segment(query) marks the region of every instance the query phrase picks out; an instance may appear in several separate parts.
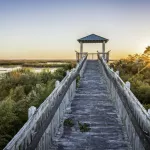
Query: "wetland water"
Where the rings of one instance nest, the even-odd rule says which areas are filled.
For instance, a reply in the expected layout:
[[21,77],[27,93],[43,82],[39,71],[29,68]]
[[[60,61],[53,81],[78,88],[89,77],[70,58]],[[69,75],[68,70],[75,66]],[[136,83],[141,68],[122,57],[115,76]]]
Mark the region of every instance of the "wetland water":
[[[0,66],[0,74],[2,74],[10,72],[16,70],[18,70],[22,68],[26,68],[27,67],[24,67],[20,66],[11,66],[3,67],[5,66]],[[36,73],[40,73],[41,72],[45,69],[49,71],[54,72],[57,68],[58,70],[58,67],[54,68],[41,67],[41,68],[32,67],[28,67],[27,68],[27,69],[29,69],[34,72]]]

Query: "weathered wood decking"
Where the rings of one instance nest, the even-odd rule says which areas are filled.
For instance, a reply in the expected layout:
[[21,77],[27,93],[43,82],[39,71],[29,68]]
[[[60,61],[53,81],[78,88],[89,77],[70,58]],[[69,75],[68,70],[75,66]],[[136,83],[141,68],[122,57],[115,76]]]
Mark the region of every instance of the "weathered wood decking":
[[[68,116],[73,119],[75,124],[72,128],[70,127],[64,127],[64,132],[62,136],[56,143],[56,149],[61,150],[126,150],[130,149],[130,145],[127,138],[125,131],[116,109],[110,98],[110,94],[107,89],[107,85],[105,81],[105,78],[102,73],[100,69],[97,61],[87,61],[87,63],[83,78],[81,78],[79,87],[76,92],[74,99],[71,106],[71,112]],[[91,131],[87,132],[83,132],[85,133],[80,132],[78,125],[78,121],[82,123],[86,123],[90,124]]]

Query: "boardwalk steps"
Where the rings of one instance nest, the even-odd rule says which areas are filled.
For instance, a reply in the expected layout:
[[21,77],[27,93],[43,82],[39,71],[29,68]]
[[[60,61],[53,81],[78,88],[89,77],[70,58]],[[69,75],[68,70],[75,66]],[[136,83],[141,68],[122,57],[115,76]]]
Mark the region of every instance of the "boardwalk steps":
[[[105,78],[100,69],[97,61],[88,61],[83,76],[80,81],[80,85],[76,92],[76,93],[71,105],[71,113],[67,116],[70,118],[76,123],[72,128],[68,127],[64,127],[64,132],[62,136],[56,143],[56,149],[61,150],[92,150],[119,149],[126,150],[130,149],[130,145],[128,141],[126,133],[124,132],[124,128],[118,115],[115,107],[111,100],[105,79]],[[78,121],[90,124],[91,131],[87,132],[83,132],[85,133],[80,132],[78,125]]]

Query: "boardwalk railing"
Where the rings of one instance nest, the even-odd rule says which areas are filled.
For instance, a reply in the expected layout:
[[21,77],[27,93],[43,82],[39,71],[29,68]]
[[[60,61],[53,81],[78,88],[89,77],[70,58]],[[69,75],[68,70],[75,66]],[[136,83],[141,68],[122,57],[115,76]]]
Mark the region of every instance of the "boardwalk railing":
[[103,72],[106,78],[107,83],[111,94],[111,98],[115,104],[119,114],[121,117],[123,123],[127,131],[128,136],[132,146],[134,150],[150,150],[150,116],[143,106],[142,105],[134,95],[128,87],[127,84],[124,83],[117,73],[110,69],[109,67],[103,58],[99,56],[99,54],[98,53],[99,62],[101,69]]
[[42,150],[48,150],[52,145],[53,139],[55,136],[63,120],[64,114],[67,108],[74,96],[76,88],[76,79],[79,74],[82,76],[86,63],[87,55],[85,55],[80,61],[77,65],[76,68],[72,69],[70,73],[69,71],[66,76],[60,83],[58,81],[55,89],[39,107],[36,111],[29,119],[20,130],[14,137],[7,145],[4,149],[5,150],[35,150],[33,149]]

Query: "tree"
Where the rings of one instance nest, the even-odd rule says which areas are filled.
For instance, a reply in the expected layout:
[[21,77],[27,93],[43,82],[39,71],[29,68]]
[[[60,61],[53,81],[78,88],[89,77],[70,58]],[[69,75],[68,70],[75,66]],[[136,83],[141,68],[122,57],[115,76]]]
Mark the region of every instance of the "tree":
[[150,46],[146,47],[146,50],[144,51],[144,55],[145,54],[149,56],[150,56]]
[[7,100],[1,102],[0,107],[0,149],[2,149],[4,145],[6,145],[8,142],[12,137],[13,131],[14,133],[13,129],[14,130],[13,126],[14,122],[17,122],[17,118],[19,118],[15,115],[14,110],[14,108],[13,110],[15,102],[13,101],[9,98],[5,99]]
[[110,66],[114,68],[114,70],[119,70],[121,78],[126,82],[126,81],[130,81],[131,83],[131,90],[142,104],[144,105],[146,109],[150,108],[150,71],[150,46],[148,46],[142,55],[134,54],[136,55],[129,55],[127,59],[123,59],[115,62]]

